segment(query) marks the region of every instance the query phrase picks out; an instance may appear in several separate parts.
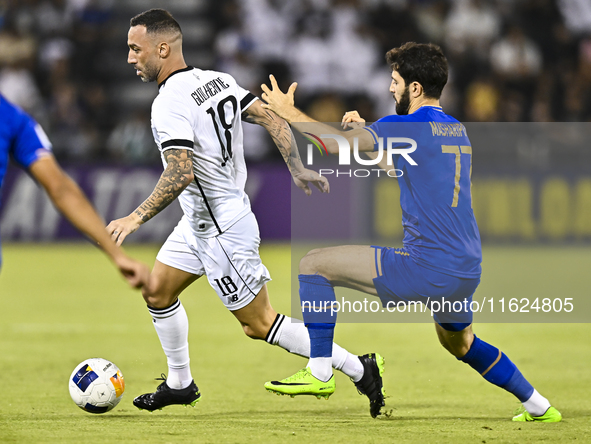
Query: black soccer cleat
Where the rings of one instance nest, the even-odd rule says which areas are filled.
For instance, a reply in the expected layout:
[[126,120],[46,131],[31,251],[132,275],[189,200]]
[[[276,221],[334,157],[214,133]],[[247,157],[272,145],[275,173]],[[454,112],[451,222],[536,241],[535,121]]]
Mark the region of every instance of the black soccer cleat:
[[164,381],[157,388],[156,392],[144,394],[137,397],[132,402],[137,408],[152,411],[171,405],[182,405],[194,407],[201,397],[199,390],[193,380],[187,388],[178,390],[172,389],[166,385],[166,377],[163,373],[161,378],[155,379]]
[[376,353],[371,353],[358,357],[364,368],[364,374],[360,381],[354,383],[359,393],[368,397],[370,401],[370,413],[373,419],[381,414],[381,408],[385,406],[385,392],[383,385],[382,377],[384,370],[384,358],[380,355]]

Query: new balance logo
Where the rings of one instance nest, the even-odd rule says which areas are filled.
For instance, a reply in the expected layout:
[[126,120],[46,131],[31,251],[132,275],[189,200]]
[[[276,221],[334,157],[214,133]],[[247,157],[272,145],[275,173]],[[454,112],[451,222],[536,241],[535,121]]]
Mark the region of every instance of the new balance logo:
[[238,295],[236,294],[232,295],[227,297],[228,304],[234,303],[238,301]]

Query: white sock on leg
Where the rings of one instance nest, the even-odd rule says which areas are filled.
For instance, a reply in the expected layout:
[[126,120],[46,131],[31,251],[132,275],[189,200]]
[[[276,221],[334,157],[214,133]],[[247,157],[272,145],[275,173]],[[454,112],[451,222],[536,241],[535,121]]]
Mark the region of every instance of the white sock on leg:
[[190,363],[188,343],[188,318],[185,310],[179,299],[171,305],[163,309],[158,309],[148,306],[148,309],[153,318],[153,324],[160,340],[162,347],[167,359],[169,370],[166,382],[169,387],[173,389],[182,389],[188,387],[192,380],[189,364]]
[[317,357],[315,358],[310,358],[307,367],[309,367],[311,372],[313,376],[322,381],[327,382],[332,376],[332,357]]
[[535,416],[540,416],[544,414],[548,409],[551,405],[548,400],[541,395],[534,388],[534,390],[531,396],[527,401],[523,402],[523,405],[530,415]]
[[189,365],[183,366],[182,368],[178,368],[170,367],[169,363],[169,372],[167,376],[166,384],[171,388],[176,389],[182,389],[188,387],[193,379],[191,373]]
[[[357,356],[347,353],[346,360],[341,370],[355,382],[358,382],[363,377],[364,373],[364,369],[363,365]],[[334,346],[333,348],[333,357],[334,355]]]
[[[307,329],[303,323],[279,313],[266,338],[267,342],[273,345],[277,345],[282,348],[291,353],[306,357],[310,357],[310,341]],[[363,366],[357,357],[335,343],[333,343],[332,357],[331,364],[335,369],[340,370],[356,382],[363,376]]]

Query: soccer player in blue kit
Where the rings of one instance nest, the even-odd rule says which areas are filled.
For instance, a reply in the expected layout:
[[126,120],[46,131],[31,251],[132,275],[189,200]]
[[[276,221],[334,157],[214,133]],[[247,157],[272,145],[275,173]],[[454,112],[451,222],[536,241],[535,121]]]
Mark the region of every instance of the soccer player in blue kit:
[[53,156],[51,143],[38,123],[26,113],[0,95],[0,188],[3,182],[10,158],[22,168],[27,170],[34,179],[43,186],[54,205],[75,227],[96,242],[118,269],[132,287],[139,288],[148,283],[149,273],[147,266],[129,257],[112,241],[104,223],[78,186],[60,167]]
[[[439,100],[448,76],[447,60],[437,45],[410,42],[389,51],[385,56],[392,70],[391,92],[396,102],[396,115],[387,116],[368,127],[357,127],[348,131],[340,131],[314,120],[294,107],[293,97],[297,84],[292,84],[286,94],[282,93],[271,75],[271,89],[263,84],[265,108],[272,110],[298,130],[310,132],[317,136],[338,134],[348,140],[350,148],[357,137],[359,151],[365,151],[374,159],[381,142],[385,148],[388,137],[402,137],[415,142],[417,146],[398,150],[392,155],[394,168],[403,173],[398,179],[404,232],[403,248],[368,246],[342,246],[311,250],[300,262],[300,298],[303,305],[329,307],[322,313],[302,310],[311,341],[311,357],[307,367],[282,381],[269,381],[264,385],[267,390],[286,395],[333,393],[335,388],[330,359],[336,316],[329,308],[335,300],[334,285],[351,288],[379,297],[385,306],[390,300],[398,303],[421,302],[433,309],[436,331],[441,344],[458,359],[469,365],[488,381],[514,394],[523,404],[523,412],[513,417],[513,421],[559,422],[562,415],[527,381],[513,362],[500,350],[477,337],[472,330],[472,312],[468,310],[444,310],[435,312],[433,301],[460,302],[467,308],[480,281],[482,255],[479,233],[472,209],[471,192],[471,172],[472,148],[464,127],[460,122],[443,112]],[[384,405],[383,387],[370,399],[370,409],[377,414]],[[343,117],[344,127],[365,122],[354,110]],[[339,148],[334,138],[326,136],[323,140],[329,152],[338,153]],[[383,357],[371,354],[379,368],[383,373]],[[380,166],[388,168],[382,158]]]

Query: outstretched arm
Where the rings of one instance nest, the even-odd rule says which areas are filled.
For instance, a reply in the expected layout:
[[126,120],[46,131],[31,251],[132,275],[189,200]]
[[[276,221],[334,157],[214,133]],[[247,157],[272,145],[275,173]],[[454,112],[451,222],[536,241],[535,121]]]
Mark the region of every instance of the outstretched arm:
[[145,265],[130,258],[112,241],[104,227],[104,223],[79,187],[61,168],[53,156],[48,154],[33,163],[29,169],[34,178],[43,186],[54,205],[76,228],[96,242],[115,264],[131,286],[139,288],[147,284],[149,277],[149,270]]
[[272,111],[286,121],[296,129],[301,132],[309,132],[321,138],[330,153],[338,154],[338,145],[335,139],[330,137],[322,138],[321,134],[336,134],[346,138],[351,148],[353,147],[353,140],[357,137],[359,151],[373,151],[374,147],[374,142],[372,137],[369,132],[360,128],[353,129],[349,131],[339,131],[327,124],[316,121],[295,107],[294,102],[294,94],[297,87],[297,83],[292,83],[287,92],[283,93],[279,88],[273,75],[270,75],[271,88],[264,84],[260,86],[264,92],[261,98],[268,103],[260,105],[263,108]]
[[190,150],[180,149],[170,149],[163,152],[167,165],[151,195],[131,214],[123,218],[111,222],[107,227],[108,234],[111,234],[113,241],[120,245],[128,235],[136,231],[140,225],[146,222],[163,210],[173,201],[178,197],[181,193],[194,179],[192,162],[194,153]]
[[[341,125],[344,129],[349,128],[364,128],[366,121],[360,116],[358,112],[354,110],[345,113],[342,119]],[[377,165],[382,169],[387,172],[388,172],[394,169],[393,165],[388,165],[388,156],[386,155],[381,158]],[[364,154],[369,158],[374,160],[378,157],[378,152],[374,151],[368,151]]]
[[249,123],[259,124],[267,130],[281,154],[291,174],[296,185],[303,190],[307,195],[311,195],[311,190],[308,185],[309,181],[322,192],[329,192],[329,187],[328,180],[314,171],[305,168],[301,160],[295,138],[288,123],[273,112],[263,109],[261,102],[257,100],[243,113],[243,120]]

